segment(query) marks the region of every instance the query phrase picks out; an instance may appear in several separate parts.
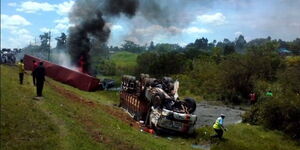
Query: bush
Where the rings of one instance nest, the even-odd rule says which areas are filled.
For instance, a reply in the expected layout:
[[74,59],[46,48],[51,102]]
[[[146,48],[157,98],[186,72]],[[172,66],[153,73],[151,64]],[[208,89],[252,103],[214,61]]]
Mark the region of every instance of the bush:
[[109,60],[105,60],[107,59],[103,60],[97,65],[97,69],[98,73],[102,74],[103,75],[115,75],[116,73],[116,64],[113,62]]
[[172,74],[174,74],[183,73],[186,68],[188,62],[186,57],[183,53],[179,52],[175,52],[171,51],[171,52],[160,53],[154,52],[147,52],[142,54],[137,57],[137,62],[138,66],[137,68],[137,72],[142,73],[147,73],[156,76],[168,76]]
[[294,138],[300,138],[300,96],[294,93],[291,92],[283,94],[272,97],[263,97],[259,98],[259,102],[253,107],[243,116],[243,120],[244,122],[248,122],[252,124],[261,124],[265,127],[266,127],[270,129],[275,129],[283,131],[289,135]]
[[280,75],[280,81],[285,89],[287,89],[299,94],[300,94],[300,57],[291,57],[287,59],[287,67]]

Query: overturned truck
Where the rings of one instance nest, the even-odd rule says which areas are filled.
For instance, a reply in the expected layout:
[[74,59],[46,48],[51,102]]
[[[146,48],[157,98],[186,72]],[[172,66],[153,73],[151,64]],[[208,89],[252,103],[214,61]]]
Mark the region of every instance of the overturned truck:
[[37,58],[29,55],[25,55],[24,57],[24,61],[25,69],[31,71],[33,68],[33,61],[39,62],[43,62],[46,70],[46,75],[51,78],[55,80],[72,86],[85,91],[94,91],[100,88],[101,85],[100,80],[87,74],[69,69],[59,65],[52,63],[48,61]]
[[194,132],[194,126],[197,120],[197,116],[193,114],[196,108],[196,104],[194,100],[190,98],[187,98],[181,101],[178,96],[177,91],[179,87],[179,82],[174,80],[169,77],[165,77],[161,79],[150,78],[148,74],[141,74],[138,80],[135,76],[123,75],[122,80],[120,95],[120,106],[127,110],[134,118],[134,119],[139,121],[143,120],[148,127],[153,128],[158,131],[167,131],[185,133],[189,134]]

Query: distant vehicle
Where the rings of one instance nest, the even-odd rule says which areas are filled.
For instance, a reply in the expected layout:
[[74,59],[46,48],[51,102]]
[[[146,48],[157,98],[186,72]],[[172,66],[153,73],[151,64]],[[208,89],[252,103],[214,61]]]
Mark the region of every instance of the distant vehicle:
[[142,74],[137,81],[135,77],[126,75],[122,77],[122,83],[121,87],[120,96],[121,101],[120,105],[125,109],[137,120],[143,120],[148,127],[153,128],[158,131],[167,131],[183,133],[190,134],[194,132],[194,126],[197,120],[197,116],[193,114],[196,109],[196,103],[194,99],[188,98],[183,100],[179,100],[177,92],[179,87],[179,81],[173,81],[173,79],[169,77],[165,77],[159,80],[153,78],[149,78],[149,75]]
[[102,79],[102,83],[103,89],[105,89],[106,90],[115,86],[115,81],[110,79],[104,79],[103,81]]

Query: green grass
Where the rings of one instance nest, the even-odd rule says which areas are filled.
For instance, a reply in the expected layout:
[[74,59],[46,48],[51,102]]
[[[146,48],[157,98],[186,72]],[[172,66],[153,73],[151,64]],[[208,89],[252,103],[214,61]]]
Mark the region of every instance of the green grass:
[[121,51],[123,52],[118,52],[114,54],[111,56],[111,60],[117,64],[115,65],[122,67],[131,66],[135,66],[137,65],[136,60],[137,56],[138,56],[137,54],[125,51]]
[[[254,126],[246,124],[238,124],[236,125],[232,125],[228,127],[228,131],[224,132],[224,136],[225,140],[224,141],[220,141],[216,139],[212,140],[214,144],[211,149],[214,150],[243,150],[297,150],[300,148],[300,144],[292,140],[281,132],[275,131],[266,130],[260,126]],[[210,139],[210,135],[215,134],[212,128],[208,127],[205,127],[197,130],[198,134],[197,138],[193,140],[196,143],[204,143]]]
[[[77,102],[73,101],[57,92],[51,85],[59,86],[79,95],[84,99],[88,99],[98,104],[107,107],[114,107],[110,105],[119,103],[119,97],[117,92],[106,91],[88,92],[82,91],[67,85],[62,84],[47,78],[47,82],[43,93],[45,98],[40,101],[36,101],[31,98],[35,96],[35,90],[31,83],[31,78],[29,74],[25,75],[25,85],[18,85],[18,79],[17,68],[5,66],[1,65],[1,149],[191,149],[191,144],[199,144],[208,143],[207,139],[214,133],[210,127],[202,128],[197,130],[197,136],[193,138],[174,137],[170,140],[166,138],[154,136],[140,131],[109,114],[99,107],[93,107]],[[296,143],[286,137],[280,132],[268,131],[258,126],[252,126],[244,124],[230,126],[228,132],[223,136],[228,140],[212,145],[212,149],[263,149],[270,150],[283,149],[291,150],[300,148]],[[94,139],[98,136],[98,140]]]
[[118,52],[112,55],[110,59],[116,64],[117,70],[117,74],[130,74],[134,73],[135,69],[137,65],[136,59],[137,59],[138,54],[133,53],[124,51],[120,52]]
[[[45,98],[41,101],[36,101],[31,98],[35,96],[34,86],[31,85],[31,79],[29,75],[25,75],[25,85],[18,85],[17,68],[13,67],[1,66],[1,87],[6,87],[1,89],[1,122],[1,149],[155,149],[159,148],[166,149],[189,149],[188,145],[178,145],[166,139],[141,132],[104,111],[96,107],[91,107],[68,99],[62,95],[58,94],[47,82],[43,92]],[[118,97],[115,95],[111,96],[109,92],[89,93],[80,91],[74,88],[64,85],[64,88],[70,89],[78,94],[82,94],[82,98],[89,98],[97,103],[117,103],[116,99],[112,101],[110,97]],[[92,139],[94,135],[104,139],[105,142],[98,142]],[[60,85],[60,83],[47,79],[52,84]],[[106,95],[102,97],[98,95]]]
[[31,86],[30,88],[27,78],[25,80],[25,85],[18,85],[18,75],[15,68],[14,69],[1,65],[1,133],[1,149],[16,149],[20,148],[25,149],[38,149],[59,148],[60,146],[57,140],[55,140],[59,138],[59,128],[51,121],[49,116],[39,109],[38,107],[32,99],[34,94],[34,90]]

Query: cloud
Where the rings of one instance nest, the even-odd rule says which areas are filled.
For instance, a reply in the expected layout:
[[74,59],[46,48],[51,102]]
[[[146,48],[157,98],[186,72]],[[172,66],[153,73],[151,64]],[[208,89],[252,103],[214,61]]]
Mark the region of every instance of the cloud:
[[194,34],[209,33],[210,31],[208,29],[195,27],[191,27],[183,29],[183,32],[190,34]]
[[54,21],[56,23],[69,24],[69,18],[67,17],[63,17],[65,18],[58,19]]
[[39,31],[43,32],[47,32],[51,31],[51,33],[55,34],[59,34],[63,32],[66,32],[71,25],[72,27],[72,24],[70,24],[69,19],[68,17],[63,17],[63,18],[55,20],[54,21],[55,25],[56,24],[55,26],[51,28],[47,27],[40,28]]
[[34,38],[27,29],[21,28],[14,28],[16,29],[9,30],[9,34],[8,38],[2,38],[1,36],[1,47],[10,48],[21,48],[28,44],[34,40]]
[[124,28],[120,25],[112,25],[111,30],[122,30]]
[[53,28],[48,28],[46,27],[40,28],[41,33],[42,32],[51,32],[53,34],[59,34],[66,31],[69,27],[68,25],[62,24],[58,24]]
[[[15,34],[10,37],[6,43],[4,43],[4,46],[10,48],[20,48],[24,47],[24,46],[29,44],[29,43],[34,41],[34,37],[30,34],[28,30],[24,29],[20,29],[20,30],[15,32]],[[23,34],[18,34],[18,33],[22,33]],[[6,44],[8,45],[5,45]]]
[[71,26],[73,25],[69,23],[69,21],[68,17],[63,17],[63,18],[55,20],[54,19],[54,23],[56,23],[56,24],[54,28],[50,28],[46,27],[40,28],[40,31],[43,32],[47,32],[51,31],[51,33],[55,34],[59,34],[63,32],[66,32],[70,26]]
[[41,3],[32,1],[25,1],[27,2],[22,2],[19,8],[15,9],[18,11],[28,13],[35,13],[39,11],[53,11],[55,10],[55,6],[46,2]]
[[55,5],[56,11],[59,15],[65,15],[69,13],[72,7],[75,2],[72,0],[68,1],[66,1],[62,3]]
[[12,7],[16,7],[17,5],[17,3],[13,2],[9,3],[8,2],[8,6]]
[[235,32],[234,35],[237,36],[244,34],[243,33],[239,31],[237,32]]
[[59,4],[51,4],[47,2],[40,2],[30,1],[22,2],[18,8],[16,10],[21,12],[30,13],[36,13],[40,11],[45,11],[43,12],[51,11],[55,11],[57,14],[62,15],[67,15],[71,9],[71,8],[74,3],[74,1],[72,0],[68,0],[70,1],[66,1]]
[[168,38],[168,37],[176,35],[182,33],[182,31],[180,28],[173,26],[165,27],[161,25],[157,25],[151,25],[146,27],[136,28],[129,32],[129,34],[125,36],[124,40],[129,40],[139,44],[144,44],[150,41],[154,41],[158,39]]
[[210,24],[217,25],[221,25],[226,23],[226,18],[223,14],[218,12],[218,13],[213,14],[209,15],[206,14],[204,15],[197,16],[197,20],[201,22],[201,23]]
[[32,24],[23,17],[18,15],[9,15],[1,14],[1,31],[4,30],[8,31],[8,36],[6,35],[4,39],[1,33],[1,47],[14,48],[19,48],[23,47],[29,43],[31,40],[32,42],[34,38],[27,29],[23,28]]
[[69,27],[69,24],[64,24],[60,23],[56,25],[55,28],[56,29],[60,32],[66,31]]
[[39,31],[44,32],[48,32],[53,29],[44,27],[39,29],[41,30]]
[[139,34],[150,35],[161,34],[165,33],[170,34],[174,34],[181,33],[181,29],[178,28],[174,26],[164,27],[160,25],[151,25],[151,26],[144,28],[139,28],[134,31],[135,32]]
[[31,25],[31,23],[23,17],[19,15],[14,15],[8,16],[10,15],[1,14],[1,29],[15,29],[19,27],[21,27]]

